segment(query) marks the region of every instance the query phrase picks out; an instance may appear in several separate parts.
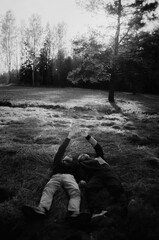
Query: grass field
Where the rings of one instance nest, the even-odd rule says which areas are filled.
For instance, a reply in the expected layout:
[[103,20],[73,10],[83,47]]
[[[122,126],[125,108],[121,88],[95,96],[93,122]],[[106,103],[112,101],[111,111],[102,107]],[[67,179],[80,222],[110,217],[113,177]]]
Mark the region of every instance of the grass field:
[[[0,232],[4,239],[32,240],[33,239],[44,240],[53,239],[57,240],[70,239],[100,239],[98,240],[111,239],[138,239],[157,240],[159,236],[159,118],[159,96],[155,95],[138,95],[134,96],[129,93],[116,93],[116,105],[110,105],[107,99],[108,92],[102,91],[65,88],[64,89],[15,87],[0,87],[0,187],[6,189],[9,193],[8,199],[4,200],[2,194],[0,197]],[[84,129],[88,130],[90,134],[94,136],[102,146],[109,163],[121,177],[122,183],[131,198],[134,198],[137,202],[137,206],[135,212],[125,220],[114,228],[108,227],[106,220],[97,231],[91,229],[92,233],[74,228],[70,226],[64,221],[67,210],[67,197],[62,188],[56,195],[51,210],[47,218],[41,222],[28,222],[24,217],[21,210],[22,204],[37,204],[39,200],[43,188],[50,176],[54,155],[61,143],[67,135],[72,121],[78,123],[79,127],[79,131],[71,142],[67,150],[67,154],[75,154],[83,152],[93,152],[93,150],[80,134],[80,130]]]

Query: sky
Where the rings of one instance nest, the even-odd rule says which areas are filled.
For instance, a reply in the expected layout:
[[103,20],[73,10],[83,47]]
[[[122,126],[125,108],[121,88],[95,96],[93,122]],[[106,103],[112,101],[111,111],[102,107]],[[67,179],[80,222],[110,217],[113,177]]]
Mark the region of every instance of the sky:
[[105,22],[105,16],[103,15],[99,15],[95,18],[93,14],[87,12],[83,9],[76,5],[76,0],[1,0],[0,13],[0,15],[4,15],[8,10],[12,10],[16,18],[18,24],[22,21],[20,20],[25,20],[27,21],[32,14],[38,14],[40,15],[42,20],[42,24],[45,25],[48,21],[51,25],[56,24],[63,21],[67,24],[67,28],[68,34],[70,38],[76,35],[86,32],[88,25],[95,26],[97,22],[101,25],[106,23]]
[[[42,24],[44,28],[48,22],[51,26],[55,25],[60,22],[66,22],[66,45],[69,50],[71,45],[71,40],[78,36],[82,34],[87,34],[89,26],[94,28],[97,24],[100,25],[104,25],[106,20],[105,15],[98,15],[94,16],[94,14],[88,12],[84,9],[80,8],[76,3],[76,0],[0,0],[0,17],[5,15],[8,10],[11,10],[15,16],[17,25],[21,26],[21,22],[25,21],[26,25],[29,21],[28,21],[32,14],[37,14],[41,16]],[[0,72],[3,67],[0,61]]]
[[[112,26],[113,25],[109,22],[113,20],[107,17],[106,17],[104,13],[95,14],[88,12],[83,8],[81,8],[76,4],[76,0],[0,0],[0,17],[6,14],[7,11],[10,10],[12,11],[16,19],[18,25],[20,25],[23,20],[27,23],[32,14],[40,14],[43,28],[48,22],[52,26],[60,22],[65,22],[67,27],[67,33],[66,37],[68,46],[70,46],[70,40],[74,38],[83,34],[87,35],[89,27],[94,28],[101,33],[105,32],[104,42],[106,42],[106,39],[109,38],[112,33],[110,28],[106,31],[103,27],[108,25]],[[158,17],[159,15],[159,6],[158,8]],[[150,29],[154,27],[150,26]],[[124,1],[130,1],[126,0]]]
[[[42,20],[42,24],[44,27],[48,21],[51,25],[55,25],[59,22],[65,22],[67,26],[67,36],[70,40],[75,36],[79,36],[79,34],[86,33],[89,26],[94,27],[102,32],[102,26],[106,26],[110,20],[103,14],[96,14],[96,15],[86,11],[86,10],[81,8],[76,4],[76,0],[0,0],[1,5],[0,8],[0,16],[5,14],[7,10],[12,10],[16,18],[18,24],[23,20],[27,22],[29,18],[32,14],[39,14]],[[158,16],[159,14],[159,7],[158,9]],[[101,26],[101,28],[98,27]]]

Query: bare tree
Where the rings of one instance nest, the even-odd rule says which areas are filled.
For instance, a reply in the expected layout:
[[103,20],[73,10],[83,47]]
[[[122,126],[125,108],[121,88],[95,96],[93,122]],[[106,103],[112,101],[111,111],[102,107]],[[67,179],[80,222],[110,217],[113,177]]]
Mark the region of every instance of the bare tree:
[[62,85],[61,74],[62,62],[63,64],[65,53],[65,42],[66,30],[66,26],[64,22],[63,24],[63,22],[58,24],[56,29],[57,43],[57,61],[58,59],[57,64],[58,62],[57,66],[58,80],[58,81],[60,85]]
[[121,0],[117,0],[119,1],[116,1],[117,7],[117,20],[116,31],[114,41],[114,49],[112,61],[111,73],[110,84],[109,90],[109,94],[108,98],[109,102],[114,102],[114,84],[116,68],[116,60],[118,56],[119,48],[119,43],[120,31],[121,21],[122,7]]
[[5,16],[2,17],[1,24],[1,48],[4,61],[5,66],[7,67],[8,75],[8,82],[6,83],[10,83],[11,81],[11,71],[13,63],[13,59],[15,52],[13,52],[17,49],[15,49],[16,43],[16,27],[15,18],[12,12],[10,10],[6,12]]
[[27,47],[29,51],[30,59],[32,63],[32,81],[33,87],[35,84],[35,71],[36,59],[39,54],[40,46],[42,38],[42,30],[41,19],[39,15],[36,15],[34,14],[30,17],[29,22],[29,26],[26,30],[26,39],[25,44]]
[[58,40],[56,32],[56,26],[54,25],[51,30],[51,56],[52,62],[51,66],[52,72],[51,71],[52,76],[50,77],[52,77],[52,81],[54,81],[54,77],[53,77],[54,75],[55,61],[54,61],[57,54],[57,44]]

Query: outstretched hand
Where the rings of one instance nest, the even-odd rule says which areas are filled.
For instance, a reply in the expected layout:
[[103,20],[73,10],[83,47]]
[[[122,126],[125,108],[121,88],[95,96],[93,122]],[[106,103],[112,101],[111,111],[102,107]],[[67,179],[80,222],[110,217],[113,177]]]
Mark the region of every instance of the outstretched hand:
[[70,129],[70,133],[69,131],[68,137],[71,138],[79,131],[79,127],[77,123],[72,123]]
[[70,130],[68,134],[68,138],[73,138],[71,137],[75,136],[76,133],[80,133],[82,135],[80,136],[86,137],[88,134],[88,130],[86,129],[82,129],[81,131],[77,122],[73,122],[72,124],[71,122]]
[[81,136],[86,137],[88,135],[88,131],[86,129],[82,129],[81,132]]

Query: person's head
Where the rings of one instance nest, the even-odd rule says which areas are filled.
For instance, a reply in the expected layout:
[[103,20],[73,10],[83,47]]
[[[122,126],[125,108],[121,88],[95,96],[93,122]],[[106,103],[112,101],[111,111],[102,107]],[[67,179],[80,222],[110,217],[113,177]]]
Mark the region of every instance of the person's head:
[[80,162],[83,161],[91,159],[90,158],[89,154],[83,153],[78,156],[78,161]]

